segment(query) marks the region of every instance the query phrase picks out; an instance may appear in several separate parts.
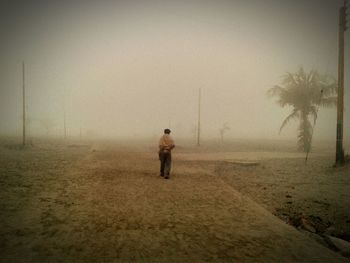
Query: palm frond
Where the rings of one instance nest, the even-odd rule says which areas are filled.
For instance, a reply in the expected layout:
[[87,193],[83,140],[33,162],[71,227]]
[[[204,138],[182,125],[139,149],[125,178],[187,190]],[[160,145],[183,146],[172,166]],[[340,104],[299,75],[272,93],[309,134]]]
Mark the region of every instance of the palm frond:
[[293,103],[290,93],[287,89],[277,85],[275,85],[275,86],[267,91],[267,96],[270,97],[277,97],[276,103],[277,103],[282,107],[286,106],[287,105],[292,105]]
[[273,86],[275,87],[270,88],[267,92],[267,96],[270,97],[278,96],[282,93],[285,92],[285,89],[278,85]]
[[338,85],[336,81],[331,81],[333,82],[329,82],[323,83],[323,85],[321,87],[323,91],[323,95],[326,97],[331,96],[337,94],[337,89]]
[[299,81],[297,81],[299,85],[303,83],[304,85],[307,84],[308,77],[306,73],[303,68],[304,67],[300,67],[297,73],[296,75],[295,73],[296,79]]
[[283,77],[283,79],[282,84],[287,85],[293,86],[297,86],[298,84],[295,78],[295,75],[289,72],[287,72]]
[[333,96],[333,97],[322,98],[319,105],[323,107],[325,107],[329,108],[337,105],[337,97]]
[[315,125],[318,113],[318,110],[316,106],[312,105],[310,108],[310,114],[313,116],[314,124]]
[[287,125],[289,121],[293,119],[298,117],[299,116],[298,114],[298,110],[296,109],[294,109],[291,114],[286,117],[282,124],[280,128],[279,133],[281,133],[282,129]]

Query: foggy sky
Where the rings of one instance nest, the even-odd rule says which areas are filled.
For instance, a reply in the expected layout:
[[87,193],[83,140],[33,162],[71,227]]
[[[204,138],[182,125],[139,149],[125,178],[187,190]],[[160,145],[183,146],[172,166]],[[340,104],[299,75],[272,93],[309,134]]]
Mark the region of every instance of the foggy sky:
[[[0,32],[1,36],[0,57],[0,134],[21,135],[21,60],[26,61],[27,110],[30,121],[30,134],[46,134],[40,120],[49,119],[56,123],[51,135],[62,134],[63,112],[66,111],[68,132],[73,136],[77,136],[81,127],[84,134],[116,137],[121,136],[157,136],[169,125],[175,137],[193,137],[197,119],[198,88],[202,88],[202,133],[205,138],[219,137],[219,129],[226,121],[230,126],[227,136],[233,138],[295,138],[298,122],[292,123],[278,136],[279,127],[291,108],[281,109],[265,92],[274,85],[280,84],[282,75],[288,71],[295,72],[301,65],[307,70],[314,69],[337,77],[338,27],[338,10],[343,1],[290,0],[244,1],[126,1],[1,1]],[[320,109],[314,138],[335,140],[336,109]],[[344,140],[350,140],[350,130],[349,43],[349,29],[345,41],[345,91]]]

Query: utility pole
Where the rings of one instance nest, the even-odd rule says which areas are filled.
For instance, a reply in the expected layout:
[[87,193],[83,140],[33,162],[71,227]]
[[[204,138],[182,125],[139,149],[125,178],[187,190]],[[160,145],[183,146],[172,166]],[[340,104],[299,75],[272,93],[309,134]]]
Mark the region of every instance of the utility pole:
[[338,69],[338,75],[337,110],[337,124],[336,147],[336,165],[342,165],[345,161],[343,145],[343,120],[344,98],[344,33],[347,28],[346,22],[347,1],[345,0],[344,5],[340,8],[339,13],[339,46]]
[[66,121],[66,101],[65,88],[64,91],[64,97],[63,95],[64,99],[63,97],[64,101],[64,107],[63,122],[64,136],[64,140],[66,140],[67,136]]
[[67,137],[66,122],[66,112],[64,109],[64,117],[63,115],[64,119],[64,139],[68,138]]
[[23,99],[23,103],[22,107],[23,113],[22,111],[23,117],[23,121],[22,119],[23,125],[23,139],[22,143],[24,147],[26,143],[26,109],[25,92],[25,65],[23,60],[22,62],[22,89],[23,95],[22,93]]
[[198,116],[197,133],[197,146],[200,146],[200,132],[201,128],[200,124],[201,114],[201,88],[199,88],[198,101]]

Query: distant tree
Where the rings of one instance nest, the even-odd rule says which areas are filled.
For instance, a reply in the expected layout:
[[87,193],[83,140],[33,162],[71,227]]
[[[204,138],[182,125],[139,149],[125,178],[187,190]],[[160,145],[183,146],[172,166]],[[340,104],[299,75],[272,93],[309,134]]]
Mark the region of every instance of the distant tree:
[[315,123],[317,118],[318,106],[331,107],[335,105],[337,100],[336,93],[336,81],[328,75],[320,75],[316,70],[312,70],[308,73],[301,67],[297,73],[286,73],[283,77],[282,86],[277,85],[267,91],[269,97],[278,97],[277,102],[281,107],[290,106],[292,107],[292,111],[282,123],[279,133],[283,129],[290,120],[295,119],[299,120],[298,137],[298,149],[307,152],[311,149],[312,125],[309,119],[310,114],[313,118],[313,122]]
[[229,130],[230,130],[230,128],[227,122],[223,124],[223,126],[219,129],[221,141],[222,144],[224,140],[224,133]]

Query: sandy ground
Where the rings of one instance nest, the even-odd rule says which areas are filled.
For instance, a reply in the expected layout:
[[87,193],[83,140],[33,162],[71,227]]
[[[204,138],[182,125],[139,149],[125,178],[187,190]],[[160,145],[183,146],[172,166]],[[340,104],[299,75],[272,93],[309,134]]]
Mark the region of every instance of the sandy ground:
[[[255,153],[193,153],[179,149],[174,155],[173,172],[170,180],[159,178],[157,154],[148,148],[124,146],[113,144],[67,144],[48,142],[22,149],[10,143],[3,143],[0,148],[1,225],[0,262],[225,262],[349,262],[349,260],[327,248],[283,221],[283,216],[287,191],[292,201],[290,206],[297,210],[309,206],[309,210],[302,210],[308,215],[324,208],[324,203],[313,202],[327,196],[328,210],[334,209],[329,219],[332,224],[346,226],[348,217],[345,207],[349,204],[347,170],[337,171],[330,169],[326,156],[314,156],[308,166],[297,166],[300,159],[295,153],[279,154],[263,152]],[[259,161],[258,166],[243,166],[226,162],[238,159]],[[301,203],[302,199],[309,200],[306,204]],[[336,192],[328,195],[331,188]]]
[[328,155],[324,156],[312,156],[305,165],[304,158],[283,158],[265,159],[260,161],[258,166],[252,167],[229,164],[221,166],[217,169],[218,174],[229,184],[233,186],[241,193],[248,196],[276,215],[283,220],[287,222],[294,216],[303,215],[315,229],[317,233],[323,234],[326,229],[334,228],[334,232],[340,237],[350,241],[350,193],[349,189],[350,185],[350,166],[340,167],[336,168],[332,167],[334,162],[333,156]]

